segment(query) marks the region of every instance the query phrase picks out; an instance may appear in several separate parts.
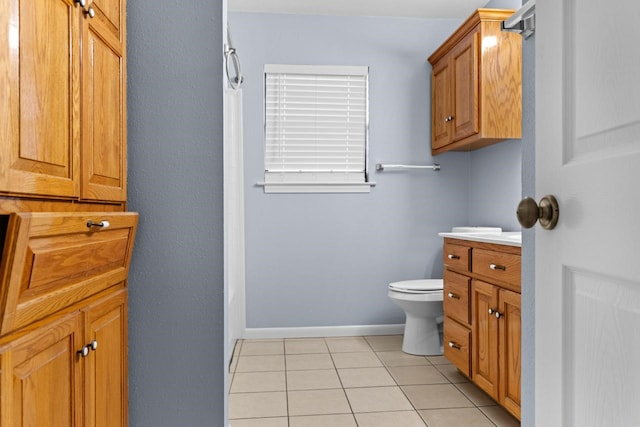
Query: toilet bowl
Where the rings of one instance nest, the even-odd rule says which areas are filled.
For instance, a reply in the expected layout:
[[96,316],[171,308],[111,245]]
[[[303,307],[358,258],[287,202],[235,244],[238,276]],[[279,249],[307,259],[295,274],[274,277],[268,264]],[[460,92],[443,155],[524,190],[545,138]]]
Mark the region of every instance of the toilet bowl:
[[411,280],[395,282],[388,285],[388,296],[397,305],[405,311],[406,319],[402,348],[403,352],[416,355],[442,355],[442,349],[438,323],[442,323],[443,309],[443,279],[424,279],[422,280]]

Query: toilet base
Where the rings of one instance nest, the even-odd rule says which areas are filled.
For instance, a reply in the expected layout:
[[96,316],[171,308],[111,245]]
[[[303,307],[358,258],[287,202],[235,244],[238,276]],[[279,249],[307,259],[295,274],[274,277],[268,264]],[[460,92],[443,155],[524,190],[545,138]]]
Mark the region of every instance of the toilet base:
[[403,339],[402,351],[409,354],[424,356],[438,356],[443,354],[443,350],[442,346],[436,318],[413,317],[407,314]]

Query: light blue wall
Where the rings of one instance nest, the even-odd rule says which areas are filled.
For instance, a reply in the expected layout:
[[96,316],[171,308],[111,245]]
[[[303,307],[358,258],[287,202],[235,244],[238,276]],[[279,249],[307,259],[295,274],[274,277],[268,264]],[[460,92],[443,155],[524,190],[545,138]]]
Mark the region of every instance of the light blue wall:
[[[460,24],[460,20],[432,20],[232,13],[229,17],[233,40],[240,56],[245,76],[244,94],[246,235],[247,259],[247,326],[251,328],[385,324],[404,323],[404,314],[387,297],[386,286],[390,281],[442,276],[442,240],[437,233],[468,222],[469,153],[448,153],[432,159],[430,153],[430,67],[426,59]],[[370,66],[370,162],[401,162],[419,164],[442,163],[442,172],[423,171],[371,173],[371,179],[377,183],[370,194],[301,194],[283,195],[265,194],[255,183],[263,180],[263,68],[267,63],[362,65]]]
[[222,0],[213,0],[192,5],[176,0],[138,0],[128,2],[128,97],[129,209],[141,213],[129,279],[129,425],[137,427],[224,426],[225,400],[223,349],[224,322],[222,222]]

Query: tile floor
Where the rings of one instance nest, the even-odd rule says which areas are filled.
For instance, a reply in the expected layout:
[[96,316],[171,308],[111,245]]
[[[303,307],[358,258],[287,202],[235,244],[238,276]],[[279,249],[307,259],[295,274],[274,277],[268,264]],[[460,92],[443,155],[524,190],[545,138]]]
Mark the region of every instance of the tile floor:
[[505,427],[520,426],[519,422],[460,374],[444,357],[426,357],[409,355],[401,352],[402,336],[369,336],[363,337],[314,338],[266,340],[242,340],[237,343],[230,369],[229,418],[232,427],[459,427]]

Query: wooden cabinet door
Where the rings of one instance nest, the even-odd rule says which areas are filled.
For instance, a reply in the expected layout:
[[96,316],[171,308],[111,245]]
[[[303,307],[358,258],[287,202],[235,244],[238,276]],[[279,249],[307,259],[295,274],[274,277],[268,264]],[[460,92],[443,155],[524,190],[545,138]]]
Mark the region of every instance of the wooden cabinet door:
[[84,310],[85,320],[85,343],[96,341],[98,347],[85,359],[85,427],[127,427],[127,295],[126,290],[122,290],[91,305]]
[[80,313],[76,312],[17,339],[0,350],[1,377],[0,392],[2,405],[0,409],[0,425],[18,427],[36,426],[41,427],[83,427],[81,401],[82,373],[79,369],[77,350],[83,346],[81,333],[82,329]]
[[0,192],[7,192],[48,196],[77,197],[79,193],[80,95],[80,60],[79,56],[80,32],[77,7],[73,0],[3,0],[0,4],[0,21],[3,27],[0,31],[0,115],[2,122],[0,129]]
[[114,201],[126,201],[126,105],[125,20],[124,16],[125,6],[124,0],[96,0],[87,5],[95,11],[93,19],[87,14],[83,14],[83,54],[82,145],[82,184],[81,195],[83,199]]
[[500,381],[498,401],[510,412],[520,420],[521,388],[521,295],[517,293],[502,289],[499,295],[499,311],[502,315],[500,319],[499,328]]
[[452,56],[453,102],[454,107],[453,116],[453,142],[475,134],[479,132],[479,55],[478,47],[479,31],[474,31],[465,37],[453,51]]
[[432,149],[436,149],[444,146],[450,143],[452,138],[452,122],[448,117],[452,115],[452,107],[451,103],[452,99],[451,92],[451,68],[449,64],[449,56],[446,56],[441,59],[433,66],[432,73]]
[[495,316],[495,312],[498,308],[498,287],[478,280],[472,280],[472,322],[473,326],[472,345],[472,376],[475,383],[493,398],[498,399],[498,320]]

